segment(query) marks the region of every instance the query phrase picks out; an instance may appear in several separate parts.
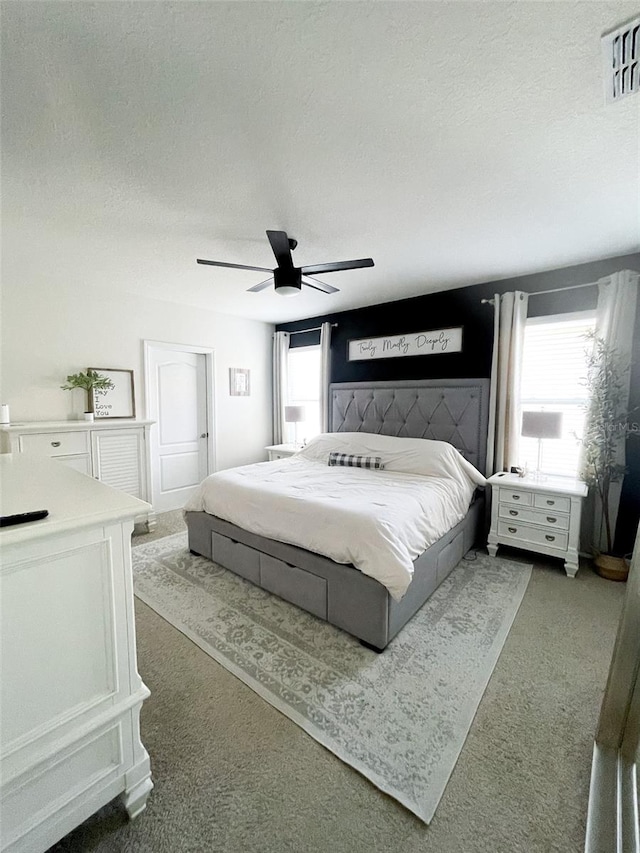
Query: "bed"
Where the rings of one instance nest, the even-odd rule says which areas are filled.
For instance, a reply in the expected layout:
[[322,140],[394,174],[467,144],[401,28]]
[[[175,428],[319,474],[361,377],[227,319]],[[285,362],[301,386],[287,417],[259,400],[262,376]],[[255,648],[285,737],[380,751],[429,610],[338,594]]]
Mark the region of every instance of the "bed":
[[[476,542],[484,523],[483,489],[470,489],[470,505],[454,518],[454,523],[411,561],[409,583],[395,586],[351,565],[340,555],[341,563],[319,552],[295,544],[296,536],[285,534],[279,539],[261,535],[254,513],[247,512],[246,530],[240,512],[226,512],[233,500],[225,504],[224,518],[206,511],[201,494],[188,503],[185,512],[190,549],[357,637],[361,642],[381,652]],[[269,474],[275,492],[297,464],[301,470],[306,457],[321,459],[334,440],[339,449],[386,447],[391,439],[429,439],[412,445],[435,445],[448,466],[453,455],[484,473],[488,412],[488,380],[461,379],[382,382],[335,383],[330,386],[330,432],[335,435],[319,437],[319,451],[314,442],[297,458],[249,466],[212,476],[221,480],[235,480],[235,505],[241,508],[245,485],[255,468]],[[388,463],[378,481],[390,480],[392,489],[411,480],[413,473]],[[309,482],[321,499],[326,467],[315,462],[317,481]],[[358,488],[379,472],[357,469]],[[273,493],[260,504],[266,511],[276,504]],[[315,507],[317,519],[323,518],[322,503]],[[340,517],[351,519],[344,509],[348,504],[345,498]],[[298,481],[305,482],[310,476],[305,473]],[[248,511],[253,498],[246,498]]]

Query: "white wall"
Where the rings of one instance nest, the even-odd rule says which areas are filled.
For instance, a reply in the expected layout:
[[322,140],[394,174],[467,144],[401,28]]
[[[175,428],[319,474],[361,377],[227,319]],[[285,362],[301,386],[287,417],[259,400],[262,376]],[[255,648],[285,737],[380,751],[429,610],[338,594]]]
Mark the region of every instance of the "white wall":
[[[60,275],[46,273],[46,259],[34,265],[31,259],[26,280],[16,267],[3,269],[2,296],[2,374],[0,388],[1,402],[10,404],[11,422],[73,419],[84,409],[84,392],[60,390],[67,374],[91,367],[134,369],[137,415],[145,416],[143,353],[143,339],[208,347],[215,350],[216,463],[218,469],[265,459],[264,447],[271,442],[271,325],[192,307],[94,287],[60,283]],[[228,367],[250,368],[251,394],[247,397],[230,397]]]

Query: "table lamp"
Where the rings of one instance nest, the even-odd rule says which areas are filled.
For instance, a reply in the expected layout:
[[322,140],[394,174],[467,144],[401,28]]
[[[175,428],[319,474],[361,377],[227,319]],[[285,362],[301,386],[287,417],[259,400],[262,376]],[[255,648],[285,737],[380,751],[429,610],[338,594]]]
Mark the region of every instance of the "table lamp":
[[535,411],[526,411],[522,413],[522,422],[521,435],[525,437],[532,437],[538,439],[537,468],[534,476],[538,480],[545,479],[541,473],[542,457],[542,444],[543,440],[548,439],[560,438],[562,429],[562,412]]
[[298,429],[297,424],[305,420],[305,409],[303,406],[295,405],[293,406],[285,406],[285,422],[290,423],[294,423],[294,437],[294,443],[297,447],[298,444],[297,429]]

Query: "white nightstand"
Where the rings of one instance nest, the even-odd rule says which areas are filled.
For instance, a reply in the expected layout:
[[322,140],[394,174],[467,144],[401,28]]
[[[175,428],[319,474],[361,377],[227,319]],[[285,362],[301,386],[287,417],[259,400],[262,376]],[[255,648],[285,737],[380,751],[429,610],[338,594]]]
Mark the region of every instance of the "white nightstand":
[[582,501],[587,494],[587,487],[582,481],[560,477],[549,477],[540,481],[512,474],[494,474],[488,481],[492,488],[492,515],[487,547],[490,555],[495,557],[498,544],[504,544],[564,559],[565,571],[569,577],[575,577],[579,567],[578,552]]
[[272,461],[292,456],[303,447],[300,445],[296,445],[292,443],[288,444],[285,444],[269,446],[265,448],[268,454],[268,460]]

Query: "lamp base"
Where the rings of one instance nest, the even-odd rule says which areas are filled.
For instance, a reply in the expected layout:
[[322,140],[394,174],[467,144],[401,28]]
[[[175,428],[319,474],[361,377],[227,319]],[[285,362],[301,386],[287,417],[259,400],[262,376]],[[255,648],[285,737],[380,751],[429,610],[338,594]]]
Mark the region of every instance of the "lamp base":
[[538,438],[537,466],[535,471],[531,473],[530,478],[535,482],[543,482],[548,479],[546,475],[542,473],[541,469],[542,465],[542,439]]

